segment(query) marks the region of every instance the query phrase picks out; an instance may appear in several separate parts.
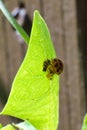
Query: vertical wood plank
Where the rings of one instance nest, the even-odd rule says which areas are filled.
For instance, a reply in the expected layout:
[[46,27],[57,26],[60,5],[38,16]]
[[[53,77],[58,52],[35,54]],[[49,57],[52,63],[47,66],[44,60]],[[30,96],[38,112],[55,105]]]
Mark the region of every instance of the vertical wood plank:
[[36,0],[30,0],[28,1],[27,2],[27,9],[29,13],[30,11],[30,16],[32,20],[33,18],[33,14],[34,10],[40,10],[40,5],[39,0],[34,1]]
[[[6,22],[4,16],[2,16],[1,21],[1,25],[3,29],[1,30],[2,42],[1,41],[2,47],[2,55],[3,57],[3,52],[4,54],[4,56],[2,61],[1,62],[3,70],[3,72],[1,68],[2,74],[3,77],[4,75],[3,80],[5,80],[6,86],[8,86],[10,79],[10,74],[9,61],[9,57],[8,46],[8,42],[6,30]],[[5,63],[5,66],[3,66],[4,64],[2,63]],[[8,93],[8,89],[6,89],[7,91]],[[5,77],[6,79],[7,80],[4,79]],[[1,58],[2,60],[2,56]],[[4,73],[4,74],[3,75],[3,73]]]
[[83,95],[80,95],[81,89],[80,90],[81,86],[80,72],[79,65],[80,65],[79,62],[79,53],[78,46],[77,35],[77,31],[76,14],[75,1],[71,0],[71,1],[66,0],[62,0],[62,6],[64,14],[63,18],[64,24],[63,22],[64,26],[64,30],[66,49],[65,47],[66,55],[67,72],[67,87],[69,103],[70,111],[70,126],[71,126],[70,130],[77,130],[81,129],[81,104],[80,106],[81,100],[81,96]]

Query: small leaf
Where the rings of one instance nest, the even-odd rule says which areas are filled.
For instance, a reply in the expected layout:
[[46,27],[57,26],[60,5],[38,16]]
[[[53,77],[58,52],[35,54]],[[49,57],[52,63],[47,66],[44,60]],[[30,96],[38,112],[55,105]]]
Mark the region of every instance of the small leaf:
[[82,129],[80,130],[87,130],[87,114],[86,114],[83,121]]
[[1,128],[0,130],[15,130],[15,129],[12,125],[8,124],[7,126]]
[[2,128],[3,127],[1,123],[0,124],[0,128]]
[[15,127],[20,129],[18,130],[37,130],[30,124],[32,123],[30,123],[26,121],[21,123],[15,124],[12,125]]
[[59,76],[55,75],[57,74],[54,75],[52,80],[49,80],[46,75],[46,72],[43,71],[43,65],[44,61],[48,59],[50,60],[56,57],[55,51],[53,45],[47,26],[44,21],[42,17],[40,15],[38,11],[35,11],[34,13],[34,17],[32,30],[31,34],[30,41],[27,53],[23,63],[22,64],[15,78],[13,83],[11,92],[6,105],[2,112],[2,114],[5,114],[17,117],[18,118],[25,120],[27,120],[33,124],[37,130],[57,130],[58,120],[59,112],[58,114],[59,104],[59,99],[58,101],[59,95]]

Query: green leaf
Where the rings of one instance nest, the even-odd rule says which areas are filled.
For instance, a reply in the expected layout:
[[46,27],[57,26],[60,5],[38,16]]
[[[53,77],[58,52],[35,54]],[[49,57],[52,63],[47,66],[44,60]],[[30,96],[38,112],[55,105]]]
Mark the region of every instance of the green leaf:
[[19,128],[19,130],[37,130],[31,125],[32,124],[26,121],[16,124],[13,124],[14,127]]
[[3,127],[1,123],[0,124],[0,128],[2,128]]
[[58,120],[59,112],[58,114],[59,104],[59,76],[55,75],[57,74],[54,75],[52,80],[49,80],[46,75],[46,72],[43,71],[43,64],[45,60],[50,59],[50,60],[56,57],[55,51],[53,45],[47,26],[44,21],[42,17],[40,15],[38,11],[35,11],[34,14],[33,25],[31,34],[30,41],[27,53],[25,58],[15,78],[13,83],[11,92],[6,105],[2,112],[2,114],[5,114],[17,117],[18,118],[25,120],[27,120],[33,124],[37,130],[57,130]]
[[12,125],[8,124],[7,126],[1,128],[0,130],[15,130],[15,129]]
[[13,26],[19,33],[21,35],[25,42],[26,43],[28,44],[29,42],[29,37],[25,31],[23,29],[16,21],[9,12],[6,8],[3,2],[1,1],[3,0],[0,0],[0,8],[3,13],[9,21]]
[[87,114],[86,114],[83,121],[82,129],[80,130],[87,130]]

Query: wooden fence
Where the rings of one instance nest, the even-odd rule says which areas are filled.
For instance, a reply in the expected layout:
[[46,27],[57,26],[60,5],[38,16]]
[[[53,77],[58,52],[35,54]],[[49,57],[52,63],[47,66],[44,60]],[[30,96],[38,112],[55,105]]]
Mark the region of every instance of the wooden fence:
[[[44,18],[46,22],[48,25],[54,44],[58,56],[64,63],[64,71],[62,75],[61,74],[60,89],[60,118],[59,129],[57,130],[80,130],[81,128],[82,121],[84,114],[86,110],[85,91],[83,77],[83,72],[80,60],[79,51],[78,37],[77,20],[76,5],[76,1],[74,0],[25,0],[27,11],[31,19],[33,18],[33,13],[35,9],[38,9]],[[21,52],[22,50],[21,46],[16,39],[9,23],[5,18],[1,12],[0,13],[0,79],[3,85],[0,87],[0,94],[2,90],[5,93],[6,93],[6,97],[7,97],[10,91],[12,82],[17,71],[23,59],[23,56]],[[17,5],[18,0],[9,0],[5,2],[5,3],[9,10],[12,11]],[[25,45],[24,47],[26,52],[26,50],[27,46]],[[4,122],[4,118],[2,121],[0,120],[1,122]],[[2,86],[4,87],[4,89],[2,89]],[[2,106],[2,104],[0,104],[0,106]],[[0,111],[1,109],[2,107],[0,107]],[[7,123],[9,120],[8,118]]]

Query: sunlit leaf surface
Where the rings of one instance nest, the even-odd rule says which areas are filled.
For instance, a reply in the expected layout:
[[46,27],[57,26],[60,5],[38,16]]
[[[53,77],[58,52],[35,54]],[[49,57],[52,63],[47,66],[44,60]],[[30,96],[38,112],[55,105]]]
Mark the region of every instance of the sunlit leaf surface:
[[43,72],[43,62],[48,59],[50,59],[50,60],[56,57],[56,56],[52,42],[50,36],[47,26],[44,21],[42,17],[40,15],[38,11],[35,11],[34,14],[33,24],[32,31],[28,48],[26,56],[15,78],[13,83],[11,92],[6,105],[2,112],[2,114],[4,114],[14,116],[21,119],[26,120],[32,123],[34,127],[38,130],[55,130],[57,129],[58,121],[58,111],[59,103],[58,98],[59,86],[58,81],[59,83],[59,76],[55,75],[57,74],[54,75],[52,80],[49,80],[46,75],[46,72]]

